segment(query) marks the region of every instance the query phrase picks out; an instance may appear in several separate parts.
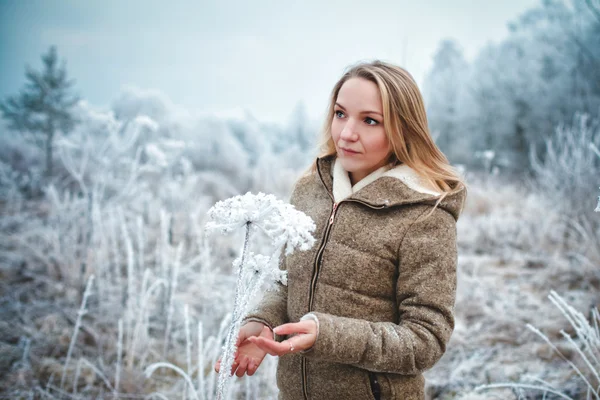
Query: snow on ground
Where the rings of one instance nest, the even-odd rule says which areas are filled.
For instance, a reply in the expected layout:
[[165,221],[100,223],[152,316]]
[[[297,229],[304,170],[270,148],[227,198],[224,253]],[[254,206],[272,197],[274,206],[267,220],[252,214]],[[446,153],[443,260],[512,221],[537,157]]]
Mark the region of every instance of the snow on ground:
[[[45,200],[32,201],[19,196],[17,189],[1,202],[0,330],[0,393],[7,398],[57,398],[62,394],[71,398],[111,397],[115,394],[173,398],[199,391],[199,398],[212,398],[217,378],[212,366],[220,354],[227,314],[232,309],[234,280],[230,265],[241,249],[242,233],[206,240],[203,229],[208,208],[218,200],[250,190],[273,193],[282,200],[289,192],[302,163],[298,158],[279,158],[263,149],[263,156],[236,168],[199,157],[190,147],[172,146],[142,126],[137,133],[154,146],[147,154],[136,155],[134,140],[114,133],[107,136],[111,142],[103,147],[90,138],[86,145],[61,149],[77,153],[64,158],[74,180],[66,180],[66,188],[50,190]],[[456,328],[444,358],[426,374],[430,399],[544,398],[544,392],[511,389],[475,390],[482,384],[546,381],[575,399],[586,398],[581,377],[537,335],[526,327],[528,323],[542,331],[576,366],[581,364],[577,352],[559,332],[574,333],[568,321],[547,298],[553,289],[584,314],[599,303],[598,260],[581,256],[594,243],[573,243],[559,214],[547,198],[501,176],[479,176],[467,173],[468,201],[458,223],[459,253]],[[273,399],[277,396],[275,381],[276,359],[268,356],[254,377],[237,379],[230,398]],[[195,389],[189,388],[180,374],[161,367],[149,377],[143,374],[150,364],[166,361],[188,375]],[[85,314],[78,317],[83,286],[92,273],[95,277]],[[81,153],[88,156],[88,170],[78,170]],[[75,196],[75,187],[86,189]],[[72,343],[69,363],[65,363]],[[75,325],[82,328],[74,335]],[[183,309],[189,308],[187,320]]]

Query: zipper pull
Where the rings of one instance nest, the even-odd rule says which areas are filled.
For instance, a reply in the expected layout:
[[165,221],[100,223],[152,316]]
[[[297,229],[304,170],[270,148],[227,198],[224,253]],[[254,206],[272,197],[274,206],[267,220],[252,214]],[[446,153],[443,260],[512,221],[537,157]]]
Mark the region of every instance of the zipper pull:
[[338,203],[334,203],[333,205],[333,209],[330,217],[329,224],[330,225],[332,225],[334,220],[335,213],[338,205]]

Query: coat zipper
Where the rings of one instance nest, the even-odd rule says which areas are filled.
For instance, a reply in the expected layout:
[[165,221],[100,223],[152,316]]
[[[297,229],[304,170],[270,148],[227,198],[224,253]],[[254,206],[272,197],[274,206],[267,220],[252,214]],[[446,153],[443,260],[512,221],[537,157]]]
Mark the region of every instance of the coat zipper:
[[370,386],[371,392],[374,397],[375,400],[380,400],[381,398],[381,387],[375,373],[371,371],[368,371],[368,373],[370,381]]
[[[345,202],[355,202],[363,204],[372,209],[382,209],[387,207],[387,205],[375,206],[366,202],[354,199],[346,199],[336,202],[327,188],[326,190],[333,202],[333,207],[330,215],[328,224],[325,231],[321,245],[317,253],[313,267],[313,274],[311,280],[311,284],[309,288],[309,303],[308,312],[312,311],[314,297],[314,293],[320,270],[320,265],[325,246],[326,246],[333,223],[335,215],[340,203]],[[306,361],[306,357],[302,357],[301,363],[302,375],[302,386],[303,396],[305,400],[309,400],[308,395],[307,370]],[[322,183],[324,184],[319,170],[317,168]]]
[[[314,296],[313,296],[316,285],[319,272],[319,266],[322,256],[323,251],[327,242],[330,231],[333,224],[336,210],[339,204],[334,202],[327,227],[323,236],[323,240],[317,253],[313,267],[313,272],[309,289],[309,301],[308,312],[312,311]],[[308,400],[307,377],[306,358],[302,356],[302,361],[301,365],[302,371],[302,383],[303,395],[306,400]]]

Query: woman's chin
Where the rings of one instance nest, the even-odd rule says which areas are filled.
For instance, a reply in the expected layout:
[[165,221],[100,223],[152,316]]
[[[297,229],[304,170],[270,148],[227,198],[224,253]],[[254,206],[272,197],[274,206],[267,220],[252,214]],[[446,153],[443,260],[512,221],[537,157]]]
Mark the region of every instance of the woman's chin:
[[348,158],[342,155],[338,155],[338,159],[342,166],[344,170],[348,172],[352,172],[358,168],[360,168],[360,167],[356,161]]

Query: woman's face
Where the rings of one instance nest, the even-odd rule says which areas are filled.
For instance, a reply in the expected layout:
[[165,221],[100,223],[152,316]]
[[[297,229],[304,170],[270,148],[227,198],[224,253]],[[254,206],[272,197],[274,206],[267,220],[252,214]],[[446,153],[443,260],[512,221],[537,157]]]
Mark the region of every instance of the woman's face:
[[338,159],[345,170],[349,172],[351,181],[353,185],[377,169],[386,164],[390,151],[390,145],[384,130],[382,103],[378,87],[374,82],[361,78],[351,78],[343,84],[337,96],[331,128],[332,137],[336,148]]

